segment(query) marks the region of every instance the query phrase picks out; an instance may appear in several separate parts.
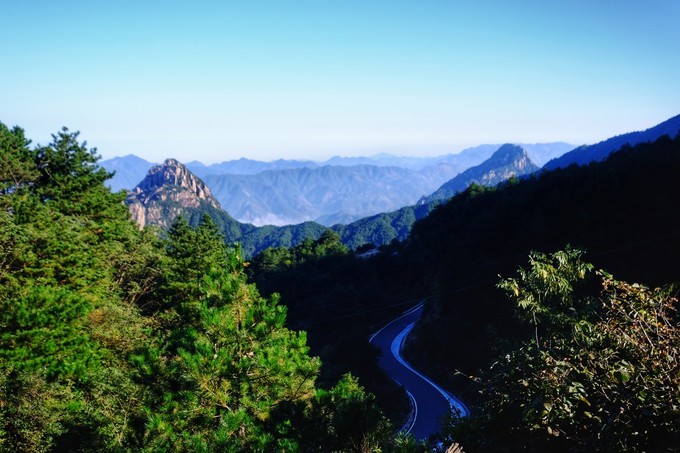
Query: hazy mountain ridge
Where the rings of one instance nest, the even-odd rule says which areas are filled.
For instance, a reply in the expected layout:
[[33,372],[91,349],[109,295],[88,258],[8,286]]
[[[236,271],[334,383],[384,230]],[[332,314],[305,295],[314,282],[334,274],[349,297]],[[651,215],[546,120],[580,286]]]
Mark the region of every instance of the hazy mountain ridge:
[[[414,170],[419,170],[445,163],[460,166],[460,171],[480,163],[489,158],[502,144],[483,144],[465,149],[458,152],[425,157],[415,156],[405,156],[387,153],[381,153],[370,156],[334,156],[324,161],[298,160],[292,160],[280,159],[268,162],[242,158],[209,165],[205,165],[197,161],[190,162],[185,165],[199,177],[222,174],[233,174],[250,175],[269,170],[282,170],[300,168],[316,168],[326,166],[347,166],[368,165],[406,168]],[[551,143],[517,144],[526,150],[533,162],[540,166],[546,162],[575,148],[577,146],[563,142],[549,142]]]
[[516,145],[507,144],[502,146],[486,160],[480,164],[471,168],[456,176],[444,184],[434,193],[426,197],[422,197],[416,205],[403,207],[395,211],[383,213],[361,219],[348,225],[334,225],[333,229],[339,233],[344,244],[351,248],[355,248],[367,243],[378,245],[384,245],[389,243],[393,240],[403,241],[409,236],[410,230],[415,222],[425,217],[438,205],[445,202],[456,194],[465,190],[473,183],[485,186],[494,186],[513,177],[531,174],[538,169],[530,160],[524,148]]
[[[334,157],[315,166],[310,161],[275,161],[268,164],[245,159],[201,167],[196,163],[192,164],[205,173],[204,178],[226,211],[240,221],[257,225],[282,225],[313,221],[329,226],[338,223],[346,224],[359,219],[413,204],[459,173],[486,160],[498,149],[499,145],[482,145],[454,154],[429,158],[405,157],[382,154],[371,157]],[[544,144],[523,145],[529,156],[533,155],[542,162],[573,147],[565,143],[548,143]],[[222,173],[241,170],[244,174]],[[504,178],[498,176],[496,183]]]
[[[317,168],[325,166],[340,166],[373,165],[381,167],[399,167],[429,173],[444,165],[457,166],[456,172],[460,172],[487,159],[501,145],[485,144],[465,149],[457,153],[444,154],[431,157],[403,156],[386,153],[382,153],[367,157],[349,157],[335,156],[325,161],[297,160],[280,159],[268,162],[244,158],[206,165],[198,161],[192,161],[185,164],[190,171],[200,178],[204,178],[209,175],[231,174],[238,175],[251,175],[270,170],[287,170],[299,168]],[[115,191],[134,188],[144,177],[147,171],[156,164],[131,154],[125,156],[102,160],[99,164],[108,171],[116,171],[114,176],[106,184]],[[526,150],[533,162],[540,166],[549,160],[575,148],[576,146],[561,142],[554,143],[520,144]]]
[[[479,145],[457,153],[432,157],[404,157],[383,153],[368,157],[335,157],[320,163],[302,160],[280,160],[265,162],[243,158],[207,166],[194,160],[185,167],[212,187],[215,197],[226,211],[240,222],[258,225],[293,225],[309,221],[315,221],[324,225],[347,224],[363,218],[398,209],[415,203],[461,172],[486,160],[497,150],[498,145]],[[154,164],[132,155],[101,161],[101,167],[116,173],[107,183],[114,191],[134,188]],[[543,161],[572,147],[568,143],[558,143],[523,145],[530,156]]]
[[148,170],[156,164],[152,163],[132,154],[111,159],[103,160],[98,164],[109,172],[114,172],[114,176],[106,181],[106,185],[111,188],[114,192],[121,190],[128,190],[134,188],[145,176]]
[[206,165],[198,161],[193,161],[186,164],[186,167],[199,177],[203,178],[209,175],[231,174],[236,175],[253,175],[264,171],[273,170],[285,170],[297,168],[316,168],[321,165],[315,162],[306,160],[290,160],[280,159],[268,162],[244,158],[227,161],[210,165]]
[[354,220],[414,203],[424,194],[429,193],[457,173],[457,167],[447,164],[442,164],[419,172],[404,168],[368,165],[340,166],[324,166],[316,168],[304,168],[276,171],[266,171],[253,175],[219,175],[207,176],[205,180],[226,211],[241,221],[258,225],[271,224],[277,225],[292,224],[313,220],[317,222],[326,219],[325,224],[329,225],[339,218]]

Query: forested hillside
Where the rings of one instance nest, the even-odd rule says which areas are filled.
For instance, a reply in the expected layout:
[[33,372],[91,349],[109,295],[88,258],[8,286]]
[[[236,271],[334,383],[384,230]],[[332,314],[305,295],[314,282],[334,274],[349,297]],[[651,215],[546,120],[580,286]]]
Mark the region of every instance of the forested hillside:
[[[471,187],[415,225],[403,255],[428,284],[425,318],[415,330],[408,351],[410,358],[459,389],[469,388],[463,397],[474,403],[481,394],[479,413],[482,417],[469,426],[468,446],[476,444],[479,451],[514,449],[530,445],[539,450],[553,448],[657,451],[678,443],[680,428],[677,422],[680,408],[678,349],[680,326],[673,298],[675,289],[650,290],[621,281],[641,283],[652,288],[680,282],[680,236],[678,232],[680,188],[675,179],[680,169],[680,136],[620,149],[603,162],[540,173],[524,181],[514,181],[497,188]],[[550,271],[575,258],[532,256],[529,269],[521,272],[515,283],[503,284],[510,298],[496,287],[500,276],[513,277],[532,251],[554,252],[570,245],[586,251],[579,259],[605,271],[579,291],[580,274],[553,276]],[[466,378],[495,362],[495,366],[478,381]],[[596,386],[609,373],[615,381],[608,388]],[[644,341],[656,352],[644,352]],[[579,394],[588,401],[577,404]]]
[[279,293],[283,304],[288,307],[288,327],[295,329],[305,329],[312,354],[319,355],[323,363],[319,378],[322,384],[331,383],[347,372],[357,375],[369,391],[375,394],[382,408],[400,427],[408,413],[408,398],[377,366],[377,351],[366,339],[393,317],[416,303],[423,290],[422,285],[412,279],[413,275],[407,263],[402,262],[395,253],[399,248],[384,247],[383,251],[368,259],[349,252],[336,233],[328,231],[317,240],[308,239],[298,246],[291,248],[279,247],[265,250],[251,261],[247,270],[264,295]]
[[[282,302],[290,307],[289,323],[308,328],[311,346],[324,357],[334,357],[335,375],[349,369],[370,377],[365,382],[380,382],[371,369],[370,350],[359,346],[384,317],[425,298],[425,315],[406,343],[409,359],[458,392],[470,405],[478,404],[471,419],[444,436],[447,441],[462,440],[466,451],[517,450],[531,445],[535,449],[660,449],[673,445],[678,438],[678,358],[677,340],[680,330],[672,289],[650,290],[624,281],[656,286],[680,282],[680,236],[678,232],[680,188],[675,181],[680,168],[680,136],[620,149],[605,161],[536,174],[523,180],[514,179],[493,189],[475,184],[415,223],[411,236],[370,258],[351,257],[336,247],[324,247],[320,257],[298,248],[270,250],[254,259],[250,271],[264,292],[280,291]],[[531,253],[530,266],[512,281],[518,267],[524,266]],[[626,340],[616,326],[625,326],[634,338]],[[641,427],[640,434],[625,433],[630,423]],[[652,370],[663,361],[663,374],[655,378]],[[633,310],[644,310],[644,323],[637,321]],[[645,335],[660,341],[645,347]],[[576,326],[591,329],[574,336]],[[612,384],[597,384],[612,375]],[[626,414],[609,423],[619,410]],[[606,269],[595,278],[594,269]],[[658,316],[658,330],[651,322]],[[594,398],[587,404],[578,398]],[[593,373],[582,371],[590,365]],[[394,396],[382,395],[389,402]]]
[[308,354],[305,333],[285,328],[286,310],[275,296],[263,298],[254,285],[247,283],[240,251],[226,246],[213,220],[206,216],[194,230],[180,217],[163,238],[135,226],[123,201],[125,195],[112,193],[104,184],[110,174],[96,165],[98,154],[65,128],[46,146],[32,147],[21,129],[0,125],[0,250],[0,449],[7,451],[310,451],[400,448],[391,437],[392,428],[354,377],[346,375],[329,387],[319,388],[315,382],[321,362]]
[[[603,162],[540,173],[526,180],[512,182],[497,188],[471,187],[415,225],[404,252],[404,258],[412,261],[414,267],[431,281],[430,300],[422,323],[414,333],[418,336],[419,359],[424,363],[434,363],[471,372],[490,356],[493,342],[491,331],[513,332],[512,309],[494,287],[499,275],[509,275],[524,261],[531,250],[552,251],[564,248],[567,244],[586,249],[588,258],[599,268],[604,268],[621,279],[653,285],[670,283],[680,280],[680,270],[675,259],[680,249],[680,235],[675,227],[680,219],[677,201],[680,197],[680,187],[675,182],[680,166],[680,138],[665,137],[653,143],[624,148]],[[470,346],[464,349],[455,347],[463,341]]]

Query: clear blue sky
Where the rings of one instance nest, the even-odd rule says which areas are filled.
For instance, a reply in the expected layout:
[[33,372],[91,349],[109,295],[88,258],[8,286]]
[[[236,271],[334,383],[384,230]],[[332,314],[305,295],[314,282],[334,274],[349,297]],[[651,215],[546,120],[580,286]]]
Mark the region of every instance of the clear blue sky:
[[214,162],[245,156],[257,159],[290,158],[321,159],[335,154],[355,155],[386,151],[412,155],[455,150],[480,143],[566,141],[576,144],[591,143],[619,133],[647,128],[680,113],[680,2],[676,0],[615,0],[457,1],[453,0],[181,1],[37,1],[1,0],[0,122],[21,126],[34,141],[45,144],[62,125],[79,131],[105,158],[132,153],[157,162],[166,157]]

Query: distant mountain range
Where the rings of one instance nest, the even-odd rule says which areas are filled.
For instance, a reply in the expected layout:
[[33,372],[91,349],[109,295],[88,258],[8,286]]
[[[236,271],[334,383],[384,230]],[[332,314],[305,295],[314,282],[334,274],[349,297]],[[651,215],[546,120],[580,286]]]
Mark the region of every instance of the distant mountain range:
[[[499,145],[481,145],[458,153],[432,157],[402,157],[383,153],[370,157],[334,157],[324,162],[285,160],[262,162],[244,158],[207,166],[195,161],[185,165],[193,174],[205,180],[224,209],[241,222],[259,225],[282,225],[313,221],[329,226],[339,223],[346,224],[364,217],[410,205],[433,191],[456,175],[486,160],[498,149]],[[103,168],[116,173],[108,184],[114,190],[133,188],[154,164],[133,155],[101,161]],[[532,160],[541,163],[574,147],[565,143],[542,144],[522,145]]]
[[197,161],[193,161],[186,164],[187,168],[198,177],[203,178],[209,175],[223,175],[227,174],[234,175],[253,175],[265,171],[287,170],[298,168],[316,168],[321,165],[312,161],[288,160],[281,159],[269,162],[259,161],[245,158],[241,158],[237,160],[226,161],[221,163],[213,164],[207,166],[202,163]]
[[[540,168],[532,160],[532,153],[543,161],[569,146],[565,144],[525,145],[520,146],[507,144],[494,149],[493,145],[484,145],[432,160],[425,158],[400,158],[383,154],[369,158],[332,158],[329,162],[348,165],[321,165],[306,161],[278,161],[267,163],[242,159],[208,167],[192,163],[200,171],[225,170],[257,173],[236,175],[232,174],[206,175],[205,182],[176,160],[170,160],[151,170],[147,176],[129,195],[128,202],[138,222],[166,227],[180,214],[195,224],[205,212],[214,217],[229,242],[240,242],[249,257],[268,246],[295,246],[306,238],[316,239],[329,228],[317,222],[308,221],[279,227],[272,225],[258,227],[250,222],[241,222],[227,212],[236,211],[249,218],[275,222],[292,221],[301,213],[322,222],[340,235],[344,244],[353,249],[368,243],[379,245],[406,238],[415,221],[428,215],[431,210],[474,183],[492,186],[510,178],[530,175]],[[680,115],[645,131],[621,135],[591,146],[580,147],[544,165],[544,169],[603,159],[621,144],[653,140],[662,135],[677,135],[680,131]],[[103,162],[103,168],[120,170],[128,179],[135,173],[122,163],[131,161],[136,171],[152,164],[132,156]],[[457,172],[435,190],[402,208],[389,209],[414,193]],[[368,160],[394,163],[400,160],[411,168],[377,165],[357,164]],[[380,210],[375,215],[365,215],[371,209]],[[158,176],[169,172],[175,176]],[[424,161],[429,164],[417,169]]]
[[251,175],[208,175],[203,178],[226,211],[240,221],[260,225],[279,225],[294,224],[312,220],[328,226],[338,223],[347,223],[370,215],[395,209],[414,203],[422,196],[431,192],[458,173],[458,168],[445,162],[419,171],[404,168],[369,165],[337,166],[324,166],[316,168],[300,168],[285,170],[270,170]]
[[[395,167],[419,170],[442,163],[446,163],[457,166],[460,172],[489,158],[493,152],[499,148],[500,144],[486,144],[465,149],[459,152],[431,157],[399,156],[386,153],[382,153],[367,157],[347,157],[335,156],[325,161],[316,162],[308,160],[286,160],[282,159],[266,162],[243,158],[207,165],[197,161],[186,163],[186,167],[193,173],[201,178],[211,175],[233,174],[238,175],[253,175],[264,171],[277,170],[286,170],[298,168],[317,168],[327,166],[350,166],[365,165]],[[575,148],[574,145],[562,142],[552,142],[554,143],[520,144],[527,152],[529,156],[536,165],[541,166],[551,159],[559,156]]]
[[[225,211],[206,183],[175,159],[168,159],[163,164],[151,168],[140,184],[128,194],[127,202],[134,218],[140,226],[152,225],[167,229],[180,214],[195,226],[204,214],[209,214],[223,232],[227,241],[240,243],[246,255],[251,256],[267,247],[278,246],[295,246],[307,238],[317,239],[327,228],[316,222],[306,222],[278,227],[271,225],[260,227],[238,221]],[[414,206],[410,206],[388,213],[377,214],[346,224],[336,224],[331,229],[339,233],[344,244],[353,249],[368,243],[383,245],[395,239],[404,240],[416,220],[425,216],[441,199]],[[505,177],[517,176],[534,168],[522,146],[504,145],[483,163],[464,172],[472,183],[495,184]],[[393,167],[353,166],[343,169],[348,172],[358,172],[364,178],[372,177],[373,172],[394,171],[397,175],[414,170],[397,169]],[[310,172],[327,171],[326,179],[338,174],[337,167],[324,167],[316,169],[306,169],[288,170],[295,172],[306,171]],[[468,186],[459,181],[456,186],[463,190]]]

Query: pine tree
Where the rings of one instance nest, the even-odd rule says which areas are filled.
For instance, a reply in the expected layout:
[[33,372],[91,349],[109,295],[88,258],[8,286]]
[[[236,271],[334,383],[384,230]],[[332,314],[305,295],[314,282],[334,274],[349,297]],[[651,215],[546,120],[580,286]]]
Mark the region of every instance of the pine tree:
[[276,420],[277,409],[283,405],[311,399],[314,392],[314,382],[319,366],[318,361],[309,357],[305,334],[293,332],[285,328],[285,308],[279,305],[276,298],[262,299],[254,285],[247,284],[238,250],[228,249],[211,220],[207,218],[193,231],[182,218],[169,230],[167,247],[169,260],[164,278],[164,294],[168,303],[159,313],[160,318],[170,322],[171,328],[162,333],[157,367],[165,380],[157,390],[157,400],[151,403],[154,415],[149,419],[147,437],[148,445],[154,448],[191,450],[196,449],[260,449],[294,441],[284,436],[277,438],[275,427],[286,420]]
[[[118,263],[130,260],[141,239],[118,195],[112,193],[102,185],[108,174],[96,166],[96,153],[76,141],[77,135],[62,131],[49,146],[30,149],[19,128],[8,131],[3,125],[0,129],[0,152],[12,163],[3,169],[0,218],[2,254],[0,261],[0,397],[3,402],[0,441],[3,449],[37,451],[52,449],[121,448],[131,437],[130,423],[140,414],[137,393],[141,389],[133,383],[126,356],[143,342],[143,322],[135,306],[125,303],[132,294],[122,285],[136,276],[121,274]],[[26,423],[21,415],[28,416],[32,423]]]
[[31,160],[30,140],[25,138],[24,132],[21,128],[17,127],[10,129],[0,121],[0,149],[2,152],[2,166],[0,166],[0,200],[6,203],[9,194],[15,193],[25,187],[29,182],[33,181],[37,178],[38,174],[37,170]]

